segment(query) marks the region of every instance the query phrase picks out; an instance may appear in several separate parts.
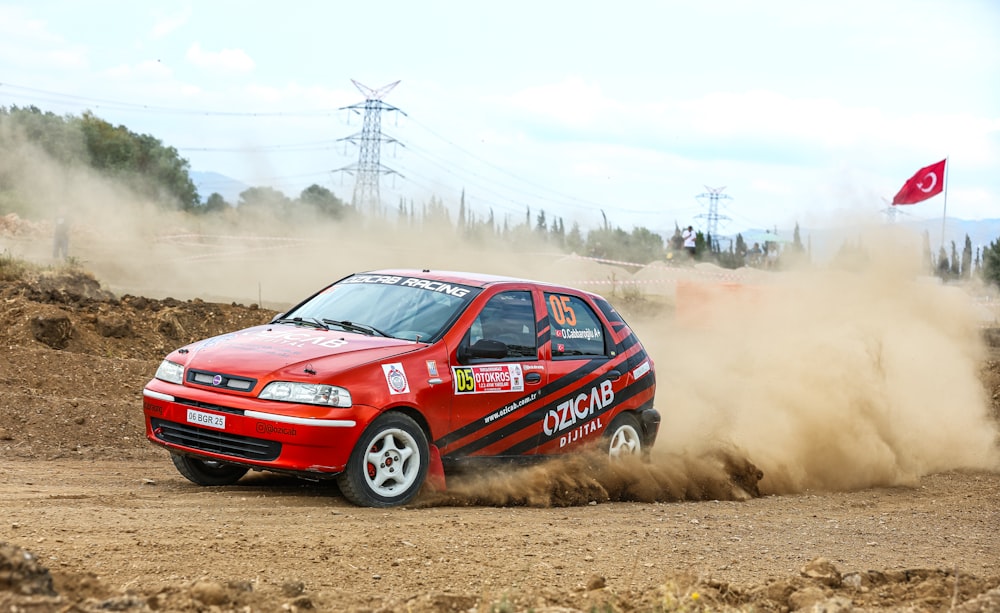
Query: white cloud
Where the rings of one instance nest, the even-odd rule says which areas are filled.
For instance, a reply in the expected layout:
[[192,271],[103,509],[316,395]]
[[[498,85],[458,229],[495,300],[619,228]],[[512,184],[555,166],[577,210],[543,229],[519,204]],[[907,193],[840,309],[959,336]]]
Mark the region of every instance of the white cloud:
[[150,32],[150,38],[156,40],[164,38],[189,21],[192,13],[190,5],[184,7],[179,13],[167,15],[158,14],[154,14],[156,20]]
[[72,49],[66,49],[49,51],[42,56],[46,65],[51,67],[70,70],[87,68],[89,65],[86,54],[82,48]]
[[60,36],[51,31],[47,22],[41,19],[29,18],[21,8],[0,5],[0,63],[9,63],[22,69],[39,70],[79,70],[88,67],[86,48],[80,45],[71,45]]
[[217,72],[240,73],[247,73],[253,71],[255,67],[255,63],[251,57],[241,49],[226,49],[216,52],[205,51],[201,48],[200,44],[196,42],[187,50],[186,57],[192,64],[201,68]]
[[10,6],[0,6],[0,38],[8,41],[12,40],[29,41],[38,44],[61,44],[65,43],[60,37],[50,32],[45,21],[41,19],[29,18],[23,10],[18,7]]
[[604,96],[599,86],[589,83],[578,77],[571,77],[560,82],[526,89],[507,97],[507,102],[515,108],[559,122],[577,125],[593,123],[600,117],[608,114],[615,109],[615,104]]
[[169,67],[158,61],[152,60],[148,60],[134,65],[125,64],[112,67],[103,72],[108,76],[119,80],[134,79],[158,80],[165,79],[172,77],[172,71]]

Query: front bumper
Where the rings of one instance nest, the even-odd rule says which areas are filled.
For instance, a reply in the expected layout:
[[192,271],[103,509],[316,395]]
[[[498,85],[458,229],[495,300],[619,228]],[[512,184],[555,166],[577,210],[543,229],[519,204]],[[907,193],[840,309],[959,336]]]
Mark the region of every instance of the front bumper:
[[296,473],[338,473],[344,470],[351,452],[364,429],[377,412],[370,407],[356,406],[345,409],[286,404],[224,394],[154,381],[143,390],[143,406],[147,439],[174,452],[265,470]]

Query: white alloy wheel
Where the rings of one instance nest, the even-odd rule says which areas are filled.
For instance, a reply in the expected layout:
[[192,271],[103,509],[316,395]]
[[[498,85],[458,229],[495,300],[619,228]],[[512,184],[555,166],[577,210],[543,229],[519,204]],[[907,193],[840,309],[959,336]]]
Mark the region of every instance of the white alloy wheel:
[[394,428],[380,432],[370,446],[367,454],[366,481],[368,486],[374,494],[387,498],[392,498],[409,489],[419,477],[421,464],[420,449],[414,437],[402,429]]
[[608,431],[608,453],[611,458],[617,458],[632,455],[639,455],[642,451],[642,441],[639,431],[638,423],[634,416],[628,413],[621,413],[612,423]]

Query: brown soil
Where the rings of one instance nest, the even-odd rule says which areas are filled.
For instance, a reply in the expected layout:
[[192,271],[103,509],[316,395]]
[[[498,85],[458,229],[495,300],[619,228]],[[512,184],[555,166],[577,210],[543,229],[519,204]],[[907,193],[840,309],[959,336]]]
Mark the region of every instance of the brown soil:
[[[0,611],[504,611],[817,610],[999,611],[1000,599],[1000,473],[954,472],[924,476],[915,486],[754,497],[753,465],[724,454],[714,460],[718,471],[695,475],[686,458],[677,458],[677,475],[642,480],[640,472],[610,477],[581,459],[493,476],[493,481],[451,481],[448,495],[424,495],[407,509],[362,509],[346,503],[332,483],[313,483],[253,473],[237,486],[200,489],[174,471],[166,454],[144,441],[140,391],[163,355],[184,342],[266,321],[273,313],[253,306],[110,296],[87,272],[66,270],[0,286]],[[984,363],[981,377],[997,411],[1000,394],[1000,363],[992,359]]]

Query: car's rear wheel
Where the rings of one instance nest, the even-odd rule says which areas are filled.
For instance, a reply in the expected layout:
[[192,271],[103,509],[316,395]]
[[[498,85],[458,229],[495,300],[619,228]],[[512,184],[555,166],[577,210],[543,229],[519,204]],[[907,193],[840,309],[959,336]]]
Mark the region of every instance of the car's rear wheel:
[[174,465],[181,474],[195,484],[206,486],[217,486],[234,484],[248,472],[248,468],[215,461],[197,459],[190,456],[172,453],[171,458]]
[[429,446],[425,433],[414,420],[405,414],[392,412],[384,414],[375,419],[359,440],[351,454],[345,471],[338,476],[338,484],[345,498],[358,505],[373,507],[385,507],[404,504],[416,496],[424,482],[428,471],[429,455]]
[[605,434],[608,453],[612,459],[632,455],[639,455],[643,452],[640,426],[636,417],[631,413],[626,412],[618,415],[611,423]]

